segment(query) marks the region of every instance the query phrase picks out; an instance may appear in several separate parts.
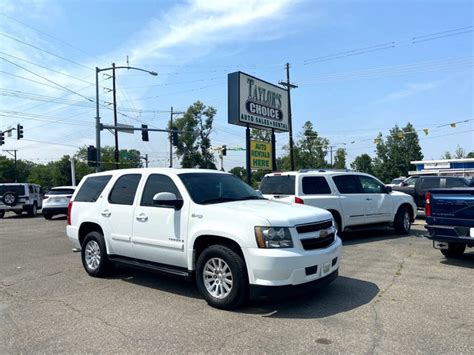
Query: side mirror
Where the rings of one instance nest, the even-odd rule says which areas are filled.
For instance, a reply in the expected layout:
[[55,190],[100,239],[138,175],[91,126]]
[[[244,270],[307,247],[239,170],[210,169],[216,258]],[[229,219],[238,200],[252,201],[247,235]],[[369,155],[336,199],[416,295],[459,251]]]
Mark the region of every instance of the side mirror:
[[392,192],[393,190],[391,186],[385,186],[385,192],[388,194]]
[[175,210],[179,210],[181,209],[183,205],[183,201],[182,199],[178,199],[176,195],[174,193],[166,192],[162,192],[154,195],[153,200],[153,205],[157,207],[174,208]]

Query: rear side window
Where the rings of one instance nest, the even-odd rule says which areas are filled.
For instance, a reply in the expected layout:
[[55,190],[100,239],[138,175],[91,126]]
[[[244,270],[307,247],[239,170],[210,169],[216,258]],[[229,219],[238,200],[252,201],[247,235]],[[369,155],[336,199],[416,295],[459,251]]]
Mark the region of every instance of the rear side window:
[[307,195],[320,194],[331,194],[331,191],[329,186],[325,177],[319,177],[316,176],[312,177],[303,177],[302,181],[302,185],[303,193]]
[[169,192],[175,194],[179,200],[181,196],[176,186],[172,180],[168,176],[159,174],[153,174],[149,176],[145,185],[141,201],[141,206],[153,206],[153,197],[158,193],[165,192]]
[[95,202],[99,197],[105,187],[110,180],[112,175],[105,175],[103,176],[98,176],[88,177],[85,181],[81,188],[78,192],[74,200],[74,201],[79,202]]
[[34,187],[32,185],[28,185],[29,191],[30,193],[34,193]]
[[260,190],[263,194],[286,195],[295,195],[295,176],[291,175],[284,175],[282,176],[268,176],[263,178],[260,186]]
[[447,178],[446,181],[446,187],[448,188],[461,187],[465,187],[469,186],[469,182],[467,180],[458,178]]
[[338,190],[342,194],[353,194],[364,193],[362,186],[360,182],[359,176],[355,175],[341,175],[339,176],[333,176],[333,180]]
[[435,188],[439,188],[441,187],[440,184],[441,179],[439,178],[423,178],[423,179],[420,186],[422,190],[429,190]]
[[109,201],[111,204],[132,205],[134,200],[137,189],[141,176],[141,174],[126,174],[118,178],[113,187],[110,193],[109,197]]

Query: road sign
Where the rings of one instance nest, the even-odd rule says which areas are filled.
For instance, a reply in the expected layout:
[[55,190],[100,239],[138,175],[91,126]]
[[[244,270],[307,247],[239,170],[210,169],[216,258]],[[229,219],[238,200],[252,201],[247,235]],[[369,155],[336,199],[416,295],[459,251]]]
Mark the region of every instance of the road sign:
[[134,133],[134,129],[133,131],[134,126],[133,125],[129,125],[120,123],[117,123],[117,127],[121,127],[116,129],[120,132],[132,134]]

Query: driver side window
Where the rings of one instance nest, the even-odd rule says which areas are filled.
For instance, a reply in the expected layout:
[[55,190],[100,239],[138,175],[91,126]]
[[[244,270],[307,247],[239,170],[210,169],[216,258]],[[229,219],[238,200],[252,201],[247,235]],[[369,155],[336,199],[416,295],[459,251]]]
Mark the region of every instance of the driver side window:
[[151,174],[148,178],[146,182],[141,200],[141,206],[153,206],[153,197],[158,193],[165,192],[169,192],[175,194],[178,199],[182,198],[177,187],[171,179],[171,178],[165,175],[157,174]]
[[368,176],[361,176],[363,175],[359,176],[360,180],[364,193],[384,193],[385,191],[385,186],[376,180]]

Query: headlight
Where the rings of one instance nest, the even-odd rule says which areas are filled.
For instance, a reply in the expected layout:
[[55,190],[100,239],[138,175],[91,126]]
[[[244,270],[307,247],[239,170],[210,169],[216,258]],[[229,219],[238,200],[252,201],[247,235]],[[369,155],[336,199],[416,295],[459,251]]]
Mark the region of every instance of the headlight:
[[255,226],[255,233],[257,244],[259,248],[293,248],[293,243],[291,237],[290,230],[286,227],[263,227]]

